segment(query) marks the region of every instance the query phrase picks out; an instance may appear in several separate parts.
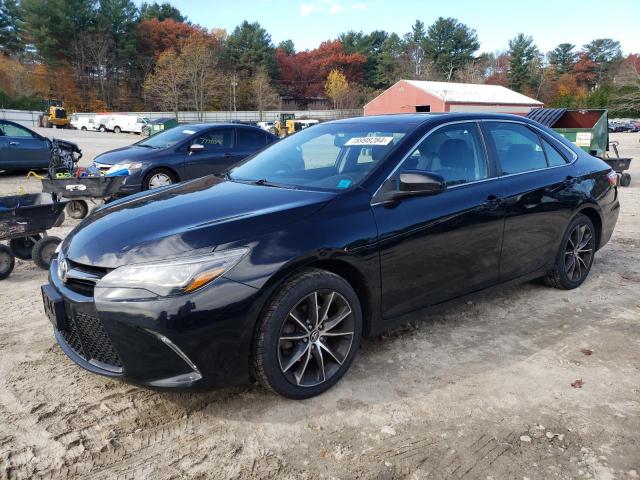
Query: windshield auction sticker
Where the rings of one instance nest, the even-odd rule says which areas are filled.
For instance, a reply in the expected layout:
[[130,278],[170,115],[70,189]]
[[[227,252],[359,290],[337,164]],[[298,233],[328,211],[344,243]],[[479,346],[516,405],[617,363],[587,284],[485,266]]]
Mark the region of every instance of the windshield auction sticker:
[[393,139],[393,137],[353,137],[345,143],[345,146],[385,146],[389,144]]

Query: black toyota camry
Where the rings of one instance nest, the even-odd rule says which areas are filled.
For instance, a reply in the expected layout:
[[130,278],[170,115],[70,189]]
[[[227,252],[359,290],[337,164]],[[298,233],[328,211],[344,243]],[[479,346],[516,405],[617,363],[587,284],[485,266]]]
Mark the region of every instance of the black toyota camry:
[[608,166],[539,124],[517,116],[481,114],[445,114],[366,117],[325,123],[278,142],[219,177],[210,176],[136,195],[104,206],[86,219],[66,238],[51,266],[49,284],[42,287],[45,308],[60,346],[73,361],[93,372],[151,387],[205,387],[244,383],[252,379],[291,399],[315,396],[334,385],[350,367],[363,337],[375,335],[439,305],[502,283],[544,278],[550,286],[567,289],[579,287],[588,276],[596,252],[610,239],[619,211],[616,175]]

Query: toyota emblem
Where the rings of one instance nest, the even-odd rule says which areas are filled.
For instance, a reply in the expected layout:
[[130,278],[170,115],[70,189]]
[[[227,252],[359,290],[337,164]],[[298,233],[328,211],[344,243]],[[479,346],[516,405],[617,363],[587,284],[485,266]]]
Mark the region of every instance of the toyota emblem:
[[67,283],[68,267],[69,269],[66,259],[63,258],[59,260],[58,267],[58,272],[59,276],[63,283]]

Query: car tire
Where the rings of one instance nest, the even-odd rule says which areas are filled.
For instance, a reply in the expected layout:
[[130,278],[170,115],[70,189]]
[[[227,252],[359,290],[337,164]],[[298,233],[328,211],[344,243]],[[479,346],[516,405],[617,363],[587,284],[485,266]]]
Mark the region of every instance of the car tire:
[[121,133],[121,128],[119,126],[115,126],[113,131],[117,134]]
[[106,132],[106,127],[104,125],[100,125],[99,130],[99,131],[103,133]]
[[9,241],[9,247],[14,256],[20,259],[24,260],[28,260],[32,259],[32,251],[35,243],[41,239],[41,236],[36,234],[26,237],[14,238]]
[[[333,386],[348,370],[356,355],[360,343],[362,331],[362,313],[358,296],[350,284],[343,278],[331,272],[309,268],[290,278],[279,290],[267,305],[258,323],[254,340],[252,365],[255,376],[261,385],[285,397],[293,399],[305,399],[321,394]],[[312,314],[315,305],[317,316]]]
[[87,203],[83,200],[73,200],[68,204],[66,208],[67,212],[71,218],[76,219],[84,219],[88,215],[89,209]]
[[83,126],[82,128],[81,126],[81,131],[87,131],[87,127]]
[[144,190],[152,190],[163,186],[167,186],[176,183],[177,181],[176,175],[168,169],[164,168],[157,168],[150,171],[145,177],[143,181],[142,188]]
[[567,290],[577,288],[586,280],[593,262],[596,248],[596,232],[592,222],[586,215],[578,214],[570,222],[563,236],[553,270],[544,277],[546,285],[556,288]]
[[0,280],[7,278],[13,270],[15,266],[15,258],[10,248],[4,244],[0,244]]
[[39,240],[33,247],[33,261],[38,267],[44,270],[48,270],[52,259],[55,255],[55,251],[57,247],[63,240],[58,237],[52,236],[48,236]]

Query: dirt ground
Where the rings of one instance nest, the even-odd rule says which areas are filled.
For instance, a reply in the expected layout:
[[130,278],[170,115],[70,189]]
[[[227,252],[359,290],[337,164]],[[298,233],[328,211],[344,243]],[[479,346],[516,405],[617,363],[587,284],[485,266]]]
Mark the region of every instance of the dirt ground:
[[[614,238],[597,255],[590,277],[580,289],[566,292],[531,283],[490,294],[381,338],[366,339],[351,370],[335,388],[320,397],[302,402],[286,400],[254,386],[191,394],[148,391],[91,374],[74,365],[56,345],[49,322],[43,313],[38,289],[47,275],[31,263],[19,261],[12,277],[0,283],[0,384],[0,478],[142,478],[165,479],[194,478],[341,478],[408,479],[433,478],[528,479],[560,478],[633,479],[640,477],[640,142],[640,134],[614,134],[624,154],[636,157],[631,188],[620,188],[622,210]],[[63,137],[81,138],[87,161],[99,151],[135,141],[138,137],[79,132],[54,132]],[[38,192],[40,184],[16,175],[0,175],[0,194],[16,193],[19,186]],[[73,224],[69,220],[56,234],[65,234]]]

